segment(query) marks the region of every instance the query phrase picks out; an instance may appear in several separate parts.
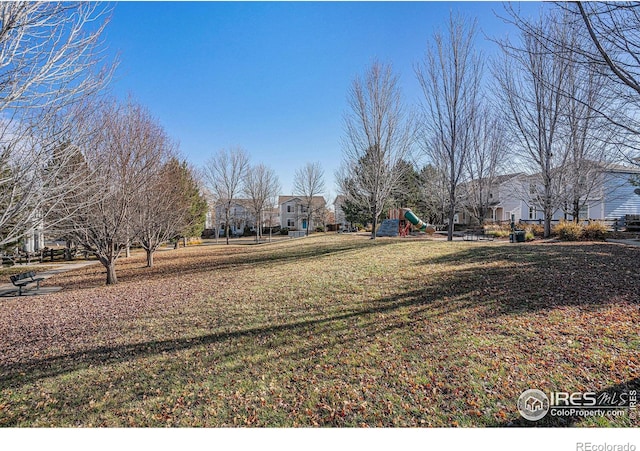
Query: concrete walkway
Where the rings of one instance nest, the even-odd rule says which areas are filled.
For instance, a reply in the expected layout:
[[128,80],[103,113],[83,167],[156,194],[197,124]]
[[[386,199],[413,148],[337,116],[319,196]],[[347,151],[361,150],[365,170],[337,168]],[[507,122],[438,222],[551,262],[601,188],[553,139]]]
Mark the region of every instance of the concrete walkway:
[[[99,263],[97,260],[95,261],[87,261],[63,264],[43,271],[35,271],[37,277],[47,279],[58,274],[74,270]],[[27,289],[23,288],[23,292],[22,297],[27,296],[50,294],[61,290],[61,287],[43,287],[38,290],[35,289],[35,284],[31,284]],[[10,282],[0,284],[0,297],[5,298],[9,298],[18,297],[18,288],[16,287]],[[9,276],[6,276],[6,280],[9,280]],[[37,265],[30,265],[31,267]]]
[[606,243],[607,242],[622,244],[633,246],[640,246],[640,241],[636,240],[624,239],[606,239]]

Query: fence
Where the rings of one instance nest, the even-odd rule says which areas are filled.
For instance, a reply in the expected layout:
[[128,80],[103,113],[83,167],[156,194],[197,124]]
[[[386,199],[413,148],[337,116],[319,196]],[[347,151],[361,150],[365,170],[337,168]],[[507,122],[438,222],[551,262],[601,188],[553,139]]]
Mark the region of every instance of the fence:
[[70,261],[82,255],[85,260],[88,259],[88,251],[79,251],[74,248],[61,248],[57,249],[51,248],[45,248],[38,252],[27,252],[19,250],[11,253],[4,253],[0,254],[1,262],[1,266],[12,266],[18,264],[29,264],[37,262],[42,263],[58,261]]

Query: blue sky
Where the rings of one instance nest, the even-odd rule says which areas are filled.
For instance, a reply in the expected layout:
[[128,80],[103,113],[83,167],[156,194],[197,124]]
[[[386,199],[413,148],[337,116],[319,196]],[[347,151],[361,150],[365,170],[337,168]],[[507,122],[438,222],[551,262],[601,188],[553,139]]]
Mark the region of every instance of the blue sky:
[[[355,76],[363,73],[374,59],[391,64],[399,76],[407,105],[419,103],[419,89],[413,73],[413,65],[422,57],[435,29],[444,26],[452,9],[476,18],[481,31],[492,36],[515,32],[493,14],[504,11],[500,2],[116,2],[106,36],[110,51],[119,54],[120,64],[111,87],[115,95],[123,98],[130,94],[140,103],[146,106],[180,145],[183,156],[199,167],[218,149],[241,146],[249,152],[253,163],[264,162],[279,174],[283,193],[291,193],[294,170],[308,162],[319,161],[324,167],[327,190],[335,196],[333,176],[341,160],[341,140],[347,92]],[[477,46],[488,54],[495,52],[495,46],[480,34]],[[529,2],[524,7],[533,12],[539,4]]]

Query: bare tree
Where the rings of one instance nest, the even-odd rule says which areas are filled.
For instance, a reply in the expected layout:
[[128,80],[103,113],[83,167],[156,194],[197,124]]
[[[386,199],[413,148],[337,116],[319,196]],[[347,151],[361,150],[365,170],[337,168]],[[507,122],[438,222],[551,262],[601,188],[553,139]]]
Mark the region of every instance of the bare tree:
[[170,239],[178,237],[194,225],[194,221],[201,221],[202,212],[206,212],[206,202],[202,207],[195,206],[196,211],[194,215],[194,202],[199,203],[201,198],[197,193],[194,198],[193,187],[193,179],[188,166],[171,156],[171,147],[167,146],[168,140],[160,135],[158,151],[165,154],[160,156],[160,165],[148,175],[148,181],[136,197],[132,210],[133,230],[137,231],[137,240],[146,252],[147,256],[147,267],[153,267],[153,255],[161,245]]
[[309,163],[296,171],[294,177],[294,194],[302,197],[303,203],[302,205],[303,209],[302,214],[306,221],[306,234],[308,237],[313,220],[324,206],[317,203],[316,198],[322,195],[325,189],[324,176],[324,172],[319,162]]
[[[556,2],[554,13],[545,15],[547,28],[540,28],[537,23],[526,18],[510,5],[505,6],[508,16],[507,21],[512,23],[521,30],[537,39],[542,51],[581,67],[582,73],[591,72],[590,77],[595,77],[598,81],[598,85],[607,85],[597,94],[601,101],[581,104],[589,109],[591,117],[605,120],[618,129],[614,135],[608,134],[609,146],[620,150],[620,156],[635,164],[639,149],[640,125],[638,121],[638,112],[640,108],[640,60],[637,55],[640,50],[640,4],[633,2],[605,2]],[[560,34],[547,31],[559,27],[570,29],[571,39],[567,39]],[[569,89],[564,95],[571,97],[572,93]],[[577,98],[573,100],[580,103],[584,100]]]
[[[517,94],[509,102],[520,140],[529,149],[525,154],[538,180],[533,182],[542,190],[533,189],[524,196],[533,198],[542,207],[545,217],[545,234],[550,233],[550,221],[554,211],[560,209],[577,221],[581,210],[589,201],[594,190],[601,189],[600,171],[611,162],[617,138],[612,125],[626,122],[614,110],[621,100],[611,96],[611,84],[608,76],[602,71],[603,67],[584,45],[589,40],[572,10],[572,5],[545,12],[538,20],[524,20],[510,6],[506,7],[512,22],[521,30],[523,45],[518,47],[506,42],[501,43],[505,53],[519,63],[521,73],[527,81],[523,84],[512,84],[508,89]],[[505,88],[505,76],[498,76]],[[514,70],[503,65],[502,72]]]
[[215,197],[217,202],[223,206],[224,212],[226,244],[229,244],[230,228],[230,213],[233,202],[242,191],[242,185],[244,181],[246,172],[249,166],[249,157],[245,150],[241,148],[235,148],[228,151],[223,149],[217,152],[206,164],[204,168],[204,174],[209,188]]
[[480,224],[484,224],[492,202],[496,181],[505,165],[507,154],[507,146],[505,130],[498,116],[492,113],[490,107],[486,106],[480,108],[477,115],[472,120],[472,138],[468,157],[465,163],[466,168],[467,182],[463,185],[464,201],[470,213]]
[[[568,59],[569,67],[564,82],[563,90],[567,95],[567,106],[565,113],[566,145],[568,153],[565,166],[565,190],[566,196],[563,208],[576,222],[580,220],[580,212],[589,202],[594,191],[603,189],[600,173],[615,158],[611,144],[615,132],[611,123],[595,111],[606,109],[608,100],[606,93],[608,87],[602,74],[592,69],[588,62],[580,62],[577,57]],[[564,55],[570,55],[577,46],[571,42]],[[572,33],[569,39],[574,40],[577,35]]]
[[356,77],[348,94],[350,110],[345,115],[345,136],[343,140],[343,163],[337,177],[341,192],[351,204],[357,205],[370,214],[372,225],[371,239],[375,239],[378,219],[384,208],[387,201],[391,198],[393,190],[397,188],[407,166],[400,163],[411,158],[411,146],[413,138],[413,123],[404,110],[397,76],[393,74],[391,66],[374,62],[366,73],[364,78]]
[[451,14],[447,33],[436,32],[434,36],[435,46],[430,46],[423,61],[415,67],[415,71],[424,95],[422,134],[422,144],[427,155],[436,167],[446,167],[446,177],[448,188],[448,241],[452,240],[455,214],[459,201],[458,186],[464,175],[465,165],[472,142],[474,117],[477,113],[480,99],[480,87],[483,68],[480,56],[473,48],[476,32],[476,25],[460,16]]
[[103,65],[101,36],[107,22],[106,17],[108,10],[96,3],[76,2],[1,2],[0,8],[0,128],[0,245],[14,242],[31,229],[49,218],[62,196],[78,187],[76,178],[60,178],[65,166],[74,155],[74,147],[67,143],[83,139],[78,136],[82,131],[73,127],[75,113],[74,105],[88,95],[100,90],[108,80],[114,65],[105,64],[102,72],[95,70]]
[[435,166],[431,163],[423,167],[419,173],[420,189],[420,204],[421,204],[429,223],[441,225],[445,223],[445,217],[447,210],[448,197],[447,172],[445,168]]
[[165,156],[161,130],[146,110],[130,101],[120,106],[113,101],[95,108],[95,114],[81,125],[94,131],[92,139],[81,146],[83,171],[87,173],[85,180],[87,187],[81,194],[69,193],[60,204],[58,211],[62,218],[61,222],[62,232],[94,254],[107,270],[106,284],[117,284],[115,265],[122,252],[139,233],[137,227],[140,223],[133,220],[140,205],[140,194],[148,192],[149,184]]
[[274,170],[262,164],[257,165],[249,168],[246,174],[244,184],[244,193],[249,200],[257,228],[256,239],[259,243],[262,234],[263,214],[266,208],[273,204],[273,200],[278,194],[280,190],[280,186],[278,178]]
[[[496,65],[494,73],[500,88],[499,95],[508,112],[506,119],[516,148],[529,168],[532,178],[531,184],[522,195],[532,200],[544,213],[544,237],[550,236],[552,217],[562,204],[562,196],[566,182],[564,169],[568,154],[562,135],[563,116],[568,104],[563,91],[564,81],[568,74],[570,65],[557,55],[563,51],[568,38],[568,28],[556,25],[549,27],[554,22],[543,14],[534,25],[537,32],[531,33],[527,30],[521,30],[521,45],[514,45],[509,42],[502,42],[504,57],[501,65]],[[557,48],[552,52],[548,52],[537,36],[546,33],[554,33]]]

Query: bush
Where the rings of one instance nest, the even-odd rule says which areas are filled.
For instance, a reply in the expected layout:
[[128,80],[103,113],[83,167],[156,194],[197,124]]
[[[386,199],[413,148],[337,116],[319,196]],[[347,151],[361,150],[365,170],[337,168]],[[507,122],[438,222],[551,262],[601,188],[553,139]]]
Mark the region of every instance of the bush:
[[500,230],[489,230],[485,233],[488,235],[492,235],[497,238],[504,238],[509,236],[510,235],[510,231],[507,231],[499,229]]
[[318,226],[315,228],[315,232],[324,232],[326,231],[324,226]]
[[535,237],[534,233],[530,231],[526,231],[525,234],[525,240],[527,241],[531,241],[535,239]]
[[290,228],[284,227],[280,229],[280,234],[283,235],[288,235],[289,229]]
[[583,228],[581,225],[574,222],[562,221],[554,227],[554,232],[558,235],[559,239],[567,241],[577,241],[581,239],[583,235]]
[[484,227],[485,233],[488,235],[492,235],[497,238],[502,238],[509,237],[511,230],[509,224],[486,224]]
[[596,240],[603,241],[607,236],[607,226],[603,222],[599,221],[592,221],[587,225],[583,227],[583,238],[587,240]]
[[541,224],[530,224],[525,227],[526,231],[531,233],[535,237],[543,237],[544,235],[544,226]]

